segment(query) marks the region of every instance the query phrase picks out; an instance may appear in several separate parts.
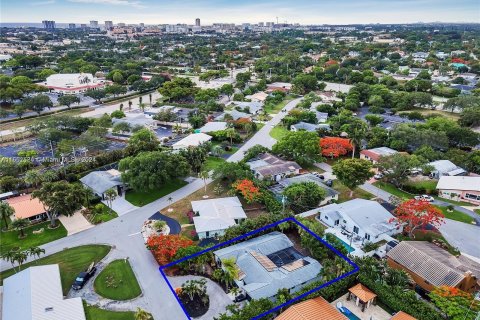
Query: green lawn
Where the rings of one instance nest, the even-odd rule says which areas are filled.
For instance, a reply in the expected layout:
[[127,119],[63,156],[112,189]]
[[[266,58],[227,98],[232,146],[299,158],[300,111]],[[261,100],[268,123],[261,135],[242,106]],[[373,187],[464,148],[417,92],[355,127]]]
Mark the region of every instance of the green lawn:
[[94,288],[97,293],[103,297],[114,300],[129,300],[141,295],[141,290],[128,260],[120,259],[112,262],[105,267],[96,278],[94,284]]
[[135,320],[135,313],[130,311],[112,311],[99,308],[95,306],[87,305],[84,301],[84,305],[86,317],[87,320]]
[[475,209],[474,212],[480,215],[480,209]]
[[100,203],[96,205],[95,206],[103,209],[101,211],[97,212],[93,217],[93,214],[90,222],[94,224],[97,224],[109,221],[119,216],[118,215],[118,214],[103,203]]
[[333,188],[340,193],[338,197],[338,201],[339,203],[347,201],[355,198],[370,199],[374,198],[375,196],[359,188],[356,188],[353,193],[353,197],[350,197],[350,189],[348,188],[339,181],[338,180],[334,180],[333,184]]
[[449,199],[444,198],[442,197],[434,196],[435,199],[441,201],[453,204],[453,205],[462,206],[472,206],[472,204],[467,202],[460,201],[456,201]]
[[427,190],[427,194],[431,194],[435,192],[438,181],[436,180],[423,180],[421,181],[410,181],[405,184],[407,185],[416,186],[417,188],[421,188]]
[[393,185],[392,184],[380,181],[377,181],[373,183],[373,185],[400,198],[404,200],[413,198],[413,196],[397,188]]
[[447,211],[447,207],[435,206],[440,209],[445,216],[446,218],[470,224],[475,220],[472,217],[465,213],[455,210],[451,212]]
[[[14,230],[0,233],[0,254],[7,252],[12,249],[19,249],[23,250],[33,246],[39,246],[44,244],[67,236],[67,231],[63,225],[58,220],[59,227],[55,229],[49,229],[48,227],[51,222],[47,221],[27,228],[23,230],[27,237],[23,239],[18,239],[19,232]],[[43,228],[45,230],[41,233],[37,234],[33,234],[32,232]]]
[[[67,294],[75,278],[80,272],[85,271],[92,262],[96,263],[105,257],[110,251],[111,247],[106,245],[84,245],[86,246],[73,247],[37,260],[23,265],[21,269],[25,269],[31,266],[53,264],[59,264],[60,270],[63,293],[65,295]],[[0,279],[3,283],[3,279],[8,277],[15,273],[13,269],[10,269],[0,273]]]
[[287,95],[283,101],[276,105],[272,107],[266,107],[264,108],[265,112],[275,114],[279,112],[291,101],[295,99],[296,98],[290,95]]
[[209,171],[213,170],[226,161],[225,159],[216,157],[208,157],[203,165],[203,169]]
[[289,131],[285,127],[281,125],[276,125],[270,132],[270,136],[277,140],[279,140],[285,136],[286,136]]
[[152,202],[175,191],[179,189],[187,184],[187,182],[180,180],[174,180],[163,186],[162,188],[146,192],[132,191],[134,190],[127,191],[125,199],[134,205],[140,207]]

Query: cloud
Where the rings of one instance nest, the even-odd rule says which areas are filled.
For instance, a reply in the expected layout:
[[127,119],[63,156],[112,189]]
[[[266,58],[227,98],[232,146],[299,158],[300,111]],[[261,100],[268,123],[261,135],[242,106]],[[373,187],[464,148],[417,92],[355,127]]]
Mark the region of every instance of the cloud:
[[31,3],[31,5],[35,6],[39,6],[55,4],[57,2],[54,0],[46,0],[44,1],[36,1]]
[[138,8],[142,8],[146,7],[139,1],[135,0],[69,0],[67,1],[76,3],[97,4],[105,4],[109,5],[128,6]]

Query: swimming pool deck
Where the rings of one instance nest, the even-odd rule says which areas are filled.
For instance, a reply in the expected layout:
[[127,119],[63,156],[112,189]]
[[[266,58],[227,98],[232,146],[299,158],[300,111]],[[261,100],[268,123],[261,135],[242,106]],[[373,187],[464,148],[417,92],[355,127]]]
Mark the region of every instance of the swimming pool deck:
[[359,318],[362,320],[389,320],[392,316],[380,307],[376,305],[372,305],[363,312],[361,311],[361,307],[356,305],[354,300],[347,301],[347,293],[345,295],[336,300],[331,303],[332,306],[336,307],[337,302],[341,302],[343,306],[347,308]]

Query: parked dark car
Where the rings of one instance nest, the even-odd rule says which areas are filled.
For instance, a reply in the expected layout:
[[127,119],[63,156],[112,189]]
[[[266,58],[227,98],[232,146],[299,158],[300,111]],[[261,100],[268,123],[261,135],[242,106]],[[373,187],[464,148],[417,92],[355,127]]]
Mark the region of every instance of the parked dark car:
[[329,179],[324,183],[329,187],[332,187],[333,183],[333,180]]
[[75,281],[72,286],[72,289],[76,290],[80,290],[86,283],[95,273],[97,269],[95,268],[97,267],[93,267],[88,271],[87,269],[87,272],[81,272],[75,279]]

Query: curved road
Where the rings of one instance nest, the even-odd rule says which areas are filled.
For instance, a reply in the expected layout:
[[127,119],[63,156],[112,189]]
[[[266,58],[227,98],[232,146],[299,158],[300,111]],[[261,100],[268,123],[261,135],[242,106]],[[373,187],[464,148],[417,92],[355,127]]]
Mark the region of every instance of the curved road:
[[[170,205],[169,197],[177,201],[203,188],[205,183],[200,179],[195,179],[194,181],[170,194],[142,207],[131,211],[117,218],[79,233],[48,243],[42,246],[48,255],[61,251],[66,248],[89,244],[107,244],[112,246],[112,254],[119,258],[128,257],[134,272],[142,289],[146,304],[145,309],[151,313],[156,320],[186,319],[185,315],[158,270],[158,264],[145,246],[143,238],[140,232],[143,222],[155,213],[164,209]],[[259,144],[270,148],[277,141],[270,136],[270,130],[286,116],[288,112],[279,112],[258,131],[250,140],[228,159],[228,161],[240,161],[244,156],[244,152],[253,146]],[[302,99],[298,98],[287,104],[283,110],[287,111],[293,109]],[[12,268],[10,264],[1,259],[0,267],[1,271]],[[28,258],[27,262],[35,259]]]

